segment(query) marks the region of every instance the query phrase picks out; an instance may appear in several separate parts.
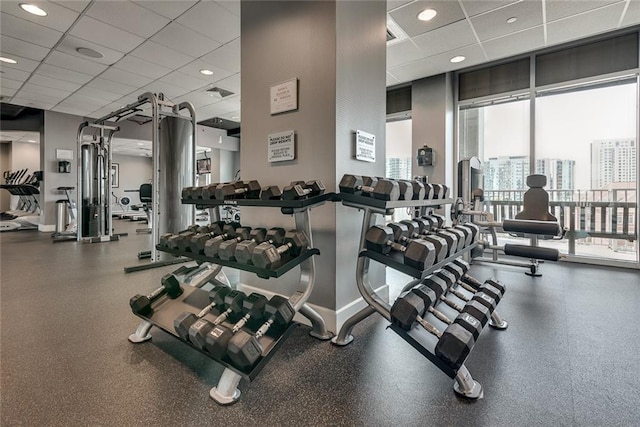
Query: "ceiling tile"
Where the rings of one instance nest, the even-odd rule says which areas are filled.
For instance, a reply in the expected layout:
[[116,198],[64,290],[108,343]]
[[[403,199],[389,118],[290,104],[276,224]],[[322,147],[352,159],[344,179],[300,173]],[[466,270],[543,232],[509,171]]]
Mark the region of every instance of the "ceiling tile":
[[123,95],[113,92],[107,91],[94,87],[88,86],[84,86],[73,95],[81,95],[96,99],[112,102],[120,98]]
[[[406,82],[463,68],[475,65],[487,61],[479,45],[478,44],[462,48],[436,55],[388,70],[401,83]],[[458,55],[466,56],[466,60],[460,63],[451,63],[449,59]]]
[[66,81],[82,85],[86,83],[94,77],[87,74],[74,71],[66,69],[45,63],[41,63],[40,67],[36,71],[36,75],[41,75],[52,78]]
[[202,121],[214,117],[218,117],[224,114],[228,113],[223,105],[211,104],[210,105],[197,107],[196,116],[197,121]]
[[463,6],[469,17],[497,9],[520,0],[490,0],[486,1],[482,0],[461,0]]
[[0,50],[5,56],[9,56],[12,54],[21,56],[32,60],[41,61],[51,49],[46,48],[11,37],[7,36],[3,34],[0,39]]
[[72,104],[66,103],[66,102],[55,106],[52,110],[58,112],[84,117],[87,113],[86,109],[80,107],[76,107]]
[[[220,100],[211,95],[213,94],[202,91],[194,91],[179,97],[180,102],[185,101],[192,103],[196,108],[198,108],[215,103]],[[177,100],[173,102],[178,102]]]
[[216,49],[212,52],[200,58],[201,60],[217,67],[221,69],[233,72],[240,72],[241,54],[241,47],[240,38],[238,38]]
[[547,24],[547,44],[551,45],[577,39],[607,31],[616,27],[624,7],[624,3],[618,3],[609,6],[568,18],[560,20]]
[[122,52],[127,53],[144,42],[144,38],[138,36],[127,32],[87,16],[82,16],[70,32],[70,34],[85,40]]
[[55,0],[53,2],[70,9],[74,10],[78,12],[82,12],[89,4],[92,1],[88,0]]
[[572,1],[566,1],[568,0],[560,1],[557,0],[553,1],[546,1],[545,5],[546,17],[547,23],[560,19],[591,10],[616,2],[621,0],[598,0],[594,1],[590,0]]
[[7,69],[13,69],[20,70],[26,72],[32,72],[38,66],[39,62],[32,60],[13,54],[9,57],[14,60],[18,62],[15,64],[11,64],[3,62],[1,63],[0,67],[3,71]]
[[[124,55],[124,53],[107,48],[94,43],[89,42],[70,35],[66,35],[61,42],[56,48],[55,50],[63,52],[82,59],[103,64],[110,65],[121,59]],[[81,47],[90,48],[103,54],[103,58],[94,58],[79,54],[76,49]]]
[[31,78],[22,88],[21,90],[27,92],[34,94],[43,95],[47,96],[61,100],[69,96],[73,92],[69,90],[63,90],[52,87],[41,86],[31,83]]
[[29,77],[30,73],[20,70],[12,68],[7,68],[0,66],[0,70],[2,71],[2,79],[6,78],[9,79],[15,80],[24,81]]
[[145,8],[170,19],[175,19],[186,11],[195,4],[197,3],[197,1],[187,0],[174,1],[160,0],[137,0],[134,2]]
[[111,103],[112,101],[97,98],[78,94],[74,94],[70,96],[61,103],[62,104],[70,106],[76,105],[80,108],[86,109],[85,113],[88,113],[106,105]]
[[482,44],[486,53],[490,60],[493,60],[523,53],[544,47],[544,31],[542,26],[519,32],[485,42]]
[[39,108],[47,110],[51,108],[58,103],[54,102],[47,102],[40,100],[34,100],[28,99],[21,97],[13,97],[10,102],[13,104],[32,107],[35,108]]
[[152,11],[130,1],[118,1],[102,0],[93,2],[85,14],[101,21],[134,34],[147,38],[152,36],[170,22],[170,19],[157,14]]
[[410,40],[406,40],[404,41],[387,46],[387,68],[397,66],[424,57],[424,53]]
[[90,61],[58,51],[53,51],[44,62],[49,64],[95,76],[106,69],[108,65],[105,65]]
[[241,116],[241,112],[240,110],[237,110],[233,111],[221,114],[220,117],[229,120],[235,121],[239,121]]
[[227,113],[235,111],[240,110],[240,97],[235,97],[232,99],[226,98],[217,102],[212,104],[219,108],[222,112],[221,114]]
[[3,101],[7,98],[14,96],[18,89],[14,88],[9,88],[3,85],[0,85],[0,98],[1,96]]
[[629,4],[626,12],[621,23],[623,27],[640,24],[640,1],[631,1]]
[[122,95],[126,95],[133,92],[138,88],[133,86],[113,81],[99,77],[97,77],[88,83],[87,86],[88,87],[96,88],[101,90],[110,92],[118,95],[116,99],[120,98]]
[[207,1],[199,3],[177,19],[178,22],[188,27],[209,37],[222,44],[226,43],[240,36],[240,17],[212,1]]
[[2,12],[0,15],[0,26],[2,34],[41,46],[51,48],[58,42],[63,33],[33,23]]
[[387,0],[387,11],[390,11],[412,2],[414,0]]
[[[525,1],[516,3],[494,11],[471,18],[472,23],[480,40],[483,41],[537,26],[542,25],[543,21],[542,12],[542,3],[539,1]],[[512,17],[516,17],[517,21],[511,24],[505,21]]]
[[162,45],[173,49],[195,58],[199,57],[219,47],[219,43],[176,22],[172,22],[151,38],[151,40]]
[[400,82],[399,81],[399,80],[394,77],[391,73],[387,72],[386,75],[386,86],[392,86]]
[[178,71],[175,71],[159,79],[161,82],[168,83],[174,86],[186,89],[186,90],[191,91],[202,88],[203,87],[210,83],[207,78],[195,78],[183,73]]
[[213,72],[213,74],[209,76],[205,76],[209,82],[214,82],[227,77],[233,74],[232,72],[220,69],[210,64],[200,60],[196,60],[180,68],[181,69],[178,70],[195,78],[202,78],[203,75],[199,71],[203,69],[207,69]]
[[15,80],[24,81],[29,77],[30,73],[20,70],[12,68],[5,68],[0,66],[0,70],[3,72],[2,75],[2,79],[6,78],[9,79]]
[[[444,0],[433,1],[420,0],[402,7],[390,13],[392,17],[401,28],[411,37],[424,33],[466,18],[458,2]],[[437,14],[431,21],[425,22],[417,19],[417,15],[426,8],[431,8],[436,10]]]
[[160,81],[155,81],[139,89],[143,93],[148,91],[155,93],[162,93],[169,98],[173,98],[178,96],[183,95],[188,92],[188,90]]
[[190,62],[194,59],[177,51],[161,45],[152,41],[148,40],[130,53],[130,55],[146,60],[150,62],[174,69],[176,69]]
[[217,0],[217,3],[232,13],[237,16],[241,16],[241,0]]
[[21,87],[24,82],[23,81],[15,80],[5,78],[1,78],[3,79],[0,79],[0,86],[4,89],[17,89]]
[[63,100],[66,97],[62,96],[52,96],[43,94],[38,92],[27,91],[23,89],[16,94],[16,98],[19,98],[31,101],[32,102],[42,102],[56,104]]
[[153,78],[132,73],[113,67],[111,67],[101,74],[99,79],[104,79],[120,84],[136,87],[140,87],[145,85],[153,81]]
[[29,3],[37,6],[47,12],[47,16],[41,17],[25,12],[19,5],[23,2],[17,1],[2,1],[2,11],[8,13],[17,17],[57,31],[66,32],[80,14],[74,11],[51,2],[36,0],[29,0]]
[[458,48],[477,43],[475,36],[467,19],[465,19],[414,37],[415,42],[424,52],[426,56],[430,56]]
[[233,75],[215,82],[213,86],[219,87],[230,91],[237,95],[240,93],[241,88],[241,84],[240,73],[237,73]]
[[127,55],[115,64],[113,66],[122,70],[128,71],[145,77],[149,77],[156,79],[165,75],[172,71],[171,69],[157,65],[139,58],[129,55]]
[[36,84],[34,85],[49,87],[58,89],[69,92],[73,92],[82,86],[82,84],[78,83],[69,82],[64,80],[53,78],[38,74],[33,74],[29,79],[29,83]]

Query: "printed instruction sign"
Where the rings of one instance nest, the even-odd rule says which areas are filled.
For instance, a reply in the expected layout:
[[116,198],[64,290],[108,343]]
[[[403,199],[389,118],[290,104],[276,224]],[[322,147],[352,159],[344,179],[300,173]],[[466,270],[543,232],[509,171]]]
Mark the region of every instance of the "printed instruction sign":
[[375,135],[360,130],[356,130],[356,152],[355,156],[357,160],[369,162],[375,162]]
[[294,130],[291,130],[268,135],[268,162],[275,162],[286,161],[295,159],[295,134]]
[[272,86],[270,92],[271,101],[270,104],[271,115],[283,112],[295,110],[298,108],[297,87],[297,77],[288,81]]

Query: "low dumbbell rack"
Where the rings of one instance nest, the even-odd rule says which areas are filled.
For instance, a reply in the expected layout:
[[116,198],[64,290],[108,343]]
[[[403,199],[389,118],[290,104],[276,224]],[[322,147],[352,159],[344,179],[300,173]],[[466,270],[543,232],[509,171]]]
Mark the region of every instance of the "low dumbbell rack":
[[[259,277],[267,279],[280,277],[295,267],[300,266],[300,279],[297,291],[288,299],[295,311],[307,318],[311,323],[310,335],[321,340],[329,340],[333,335],[327,331],[324,319],[313,309],[307,303],[315,282],[315,267],[314,256],[321,252],[313,246],[313,242],[309,210],[335,198],[335,193],[327,193],[322,195],[300,200],[270,200],[248,199],[220,200],[188,199],[182,200],[183,204],[194,204],[212,210],[211,221],[216,221],[220,206],[228,205],[262,207],[278,207],[284,215],[293,215],[296,229],[304,231],[308,238],[310,247],[300,255],[287,261],[275,269],[266,269],[247,264],[224,260],[190,252],[171,249],[158,245],[155,249],[179,256],[187,257],[200,262],[210,263],[217,266],[218,271],[224,266],[254,273]],[[152,304],[153,312],[148,316],[139,316],[143,321],[129,339],[133,342],[142,342],[150,339],[149,330],[155,326],[217,362],[225,368],[216,387],[211,388],[210,395],[217,403],[224,405],[236,402],[240,396],[240,391],[237,387],[241,379],[252,381],[258,374],[299,323],[293,322],[286,328],[278,330],[274,325],[261,340],[264,350],[261,358],[256,365],[248,369],[241,369],[233,365],[226,356],[219,359],[181,339],[174,330],[173,321],[183,311],[198,312],[209,303],[208,292],[193,286],[183,286],[183,294],[174,300],[164,296]],[[216,317],[212,314],[208,314],[203,318],[213,321]],[[227,322],[224,326],[234,326]]]
[[[416,279],[405,286],[403,290],[408,290],[433,273],[473,249],[478,243],[471,244],[424,270],[415,269],[404,264],[401,254],[385,255],[366,249],[366,234],[370,227],[376,224],[376,215],[391,215],[396,208],[413,208],[418,214],[425,215],[427,210],[453,203],[453,199],[439,199],[396,201],[390,202],[352,194],[339,193],[343,205],[364,211],[356,272],[356,284],[367,306],[345,321],[337,335],[332,339],[332,343],[339,346],[345,346],[353,341],[352,331],[355,326],[372,314],[377,312],[391,323],[390,305],[385,299],[376,293],[369,280],[369,262],[373,260],[413,277]],[[454,391],[459,395],[472,399],[476,399],[482,397],[482,386],[474,380],[463,363],[458,370],[454,370],[435,355],[436,338],[421,327],[415,327],[408,331],[390,323],[390,328],[448,376],[455,380]],[[491,321],[497,324],[506,324],[494,310]]]

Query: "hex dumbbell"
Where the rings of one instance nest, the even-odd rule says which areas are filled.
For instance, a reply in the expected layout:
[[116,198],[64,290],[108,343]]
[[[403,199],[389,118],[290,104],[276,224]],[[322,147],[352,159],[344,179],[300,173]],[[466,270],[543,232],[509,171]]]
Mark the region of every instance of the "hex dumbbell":
[[251,229],[250,227],[239,227],[234,230],[230,230],[224,233],[210,239],[205,242],[204,249],[204,254],[208,257],[216,257],[220,246],[224,241],[238,237],[242,240],[248,240]]
[[134,313],[144,316],[148,316],[153,313],[152,304],[161,297],[165,295],[172,299],[179,297],[183,291],[176,276],[170,273],[164,276],[161,280],[162,286],[156,289],[150,294],[145,296],[145,295],[138,294],[131,298],[129,303],[131,308]]
[[242,305],[246,295],[242,292],[234,290],[224,295],[224,306],[226,309],[212,322],[202,318],[197,319],[189,328],[189,341],[196,347],[203,350],[205,347],[207,334],[216,326],[227,320],[240,315],[242,311]]
[[218,255],[221,259],[229,261],[235,258],[237,246],[240,242],[247,241],[257,241],[261,242],[265,240],[267,232],[266,228],[253,228],[249,234],[248,239],[245,239],[243,235],[239,235],[231,239],[225,241],[220,244],[218,251]]
[[436,256],[435,248],[432,243],[416,239],[407,241],[405,246],[394,241],[394,237],[393,230],[388,227],[376,225],[370,228],[365,235],[366,245],[367,249],[375,251],[384,254],[388,254],[393,250],[403,254],[404,264],[417,269],[423,270],[434,264]]
[[256,293],[252,293],[244,300],[242,308],[244,316],[230,328],[221,324],[216,326],[207,334],[205,344],[205,349],[215,357],[222,358],[226,353],[229,340],[250,321],[256,322],[261,320],[264,316],[265,307],[268,302],[266,297]]
[[264,239],[260,240],[257,238],[251,238],[238,243],[236,247],[234,256],[237,262],[248,264],[252,258],[253,252],[258,245],[264,242],[269,243],[277,247],[284,243],[284,238],[286,233],[284,229],[279,227],[275,227],[268,230]]
[[241,330],[237,333],[229,340],[227,348],[227,355],[236,367],[243,369],[253,366],[261,356],[264,350],[260,339],[275,325],[283,327],[289,324],[293,319],[295,312],[292,306],[287,299],[275,294],[265,306],[265,317],[269,316],[267,321],[253,335]]
[[295,230],[290,230],[285,235],[284,244],[277,247],[270,243],[265,242],[257,245],[252,254],[252,263],[256,266],[261,268],[270,269],[276,268],[282,262],[282,255],[288,254],[294,257],[299,255],[307,249],[309,244],[307,236],[303,231]]
[[223,307],[225,296],[233,290],[225,285],[215,285],[213,289],[209,293],[209,298],[210,304],[204,307],[200,312],[196,314],[189,312],[184,312],[174,319],[174,328],[179,337],[186,341],[189,341],[189,328],[199,319],[203,317],[210,312],[216,307]]

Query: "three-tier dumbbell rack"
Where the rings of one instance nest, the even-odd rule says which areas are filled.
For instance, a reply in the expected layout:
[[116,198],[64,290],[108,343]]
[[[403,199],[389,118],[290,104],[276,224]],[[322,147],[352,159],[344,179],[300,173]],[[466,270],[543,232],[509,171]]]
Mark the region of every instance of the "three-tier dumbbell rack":
[[[179,256],[185,256],[200,262],[210,263],[217,266],[218,271],[224,266],[254,273],[259,277],[266,279],[280,277],[295,267],[300,266],[300,278],[298,288],[289,300],[296,313],[300,313],[311,322],[310,336],[326,341],[334,336],[326,329],[325,321],[318,312],[308,305],[307,301],[313,290],[315,279],[315,268],[314,255],[321,253],[316,247],[314,249],[309,210],[335,198],[335,192],[298,200],[275,200],[243,199],[223,200],[183,199],[182,204],[194,204],[211,210],[211,221],[216,221],[221,206],[230,205],[246,207],[269,207],[280,208],[283,215],[293,215],[296,229],[303,231],[308,237],[309,249],[275,269],[266,269],[247,264],[213,258],[198,254],[173,250],[159,245],[155,249]],[[160,298],[152,305],[153,311],[149,316],[138,315],[143,320],[129,339],[133,343],[143,342],[151,338],[149,331],[153,325],[205,355],[225,367],[217,385],[210,390],[210,397],[219,404],[226,405],[236,402],[240,397],[240,391],[237,387],[241,379],[252,381],[258,374],[299,323],[294,322],[282,332],[276,334],[269,332],[261,338],[264,350],[261,358],[256,365],[248,369],[241,369],[224,360],[219,359],[179,338],[173,327],[173,320],[184,311],[197,312],[209,304],[208,293],[198,287],[183,286],[183,294],[175,299],[170,299],[166,296]],[[204,318],[211,321],[216,317],[208,313]]]
[[[356,285],[367,306],[345,321],[337,335],[332,339],[332,343],[339,346],[345,346],[353,341],[352,331],[355,326],[372,314],[377,312],[391,323],[391,306],[385,299],[376,293],[369,280],[369,268],[370,260],[374,260],[417,279],[404,286],[404,291],[412,288],[429,275],[472,250],[477,244],[472,244],[441,261],[424,270],[415,269],[404,264],[400,253],[385,255],[366,249],[366,234],[370,227],[376,224],[376,215],[386,216],[391,215],[396,208],[412,208],[423,215],[429,210],[453,203],[452,199],[405,200],[397,201],[385,201],[363,196],[344,193],[338,195],[343,205],[364,211],[356,272]],[[458,370],[453,370],[434,354],[437,339],[423,328],[415,327],[408,331],[392,324],[389,327],[447,375],[455,380],[453,389],[457,394],[469,399],[477,399],[483,396],[482,386],[472,376],[463,363]],[[497,329],[506,329],[507,323],[494,311],[488,324]]]

